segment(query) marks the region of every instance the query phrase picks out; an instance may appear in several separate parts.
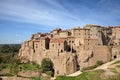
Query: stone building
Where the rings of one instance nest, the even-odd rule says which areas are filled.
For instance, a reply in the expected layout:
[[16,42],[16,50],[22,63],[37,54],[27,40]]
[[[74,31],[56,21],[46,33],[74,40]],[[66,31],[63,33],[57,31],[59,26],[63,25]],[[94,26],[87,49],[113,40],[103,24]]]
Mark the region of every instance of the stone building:
[[66,51],[67,45],[67,41],[64,39],[51,39],[50,42],[50,50],[52,50],[59,53],[60,51],[61,53]]
[[119,26],[111,27],[112,26],[105,27],[98,25],[94,25],[88,24],[90,25],[87,25],[82,28],[79,27],[67,30],[63,30],[59,28],[57,28],[49,33],[41,33],[33,34],[29,40],[22,43],[21,48],[18,55],[21,61],[25,63],[29,62],[33,62],[39,64],[41,64],[42,59],[45,58],[50,58],[54,65],[54,75],[56,76],[61,75],[65,75],[73,73],[82,68],[84,68],[96,65],[97,61],[107,62],[111,60],[112,59],[119,58],[120,56],[120,28]]

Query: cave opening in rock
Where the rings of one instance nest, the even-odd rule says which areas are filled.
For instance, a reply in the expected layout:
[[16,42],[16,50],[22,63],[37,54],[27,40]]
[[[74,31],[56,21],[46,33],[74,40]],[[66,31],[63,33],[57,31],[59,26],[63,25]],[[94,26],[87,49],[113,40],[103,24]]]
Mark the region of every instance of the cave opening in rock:
[[114,59],[118,58],[116,57],[118,56],[114,55]]

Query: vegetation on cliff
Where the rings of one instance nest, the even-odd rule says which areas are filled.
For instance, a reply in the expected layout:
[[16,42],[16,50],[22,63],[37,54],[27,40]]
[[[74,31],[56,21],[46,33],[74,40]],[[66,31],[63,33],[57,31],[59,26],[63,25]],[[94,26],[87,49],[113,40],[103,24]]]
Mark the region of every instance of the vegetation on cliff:
[[44,58],[41,63],[41,69],[43,73],[47,73],[48,75],[53,76],[54,72],[53,68],[53,64],[52,61],[48,58]]
[[[53,64],[51,60],[47,58],[44,58],[41,63],[41,66],[37,64],[33,63],[21,63],[21,62],[18,57],[18,53],[20,48],[20,45],[0,45],[0,76],[12,76],[16,75],[20,77],[25,77],[23,76],[19,76],[18,73],[22,71],[26,72],[27,71],[36,71],[36,70],[40,72],[41,75],[41,71],[42,72],[49,75],[49,76],[53,76],[54,72],[53,68]],[[32,80],[41,80],[41,76],[37,77],[32,77],[28,79]]]
[[[21,63],[21,62],[18,57],[18,53],[20,48],[20,45],[18,44],[14,44],[16,45],[10,44],[12,45],[8,44],[10,45],[0,45],[0,76],[13,76],[18,74],[18,72],[23,71],[32,70],[30,71],[35,70],[39,70],[40,72],[40,65],[28,63]],[[40,80],[40,78],[36,78],[32,77],[31,80]]]

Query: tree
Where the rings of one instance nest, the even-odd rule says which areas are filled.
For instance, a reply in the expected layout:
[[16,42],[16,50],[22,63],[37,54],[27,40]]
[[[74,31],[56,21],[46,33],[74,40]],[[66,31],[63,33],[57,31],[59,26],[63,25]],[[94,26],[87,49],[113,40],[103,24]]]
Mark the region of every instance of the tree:
[[41,69],[43,73],[46,73],[51,72],[50,76],[51,74],[52,76],[54,72],[53,68],[53,64],[52,61],[48,58],[44,58],[41,63]]
[[2,45],[0,48],[0,52],[3,53],[18,53],[20,48],[20,45],[19,44],[11,45],[13,44],[9,45]]
[[7,45],[3,45],[1,48],[1,52],[4,53],[10,53],[12,49],[11,48],[11,47]]

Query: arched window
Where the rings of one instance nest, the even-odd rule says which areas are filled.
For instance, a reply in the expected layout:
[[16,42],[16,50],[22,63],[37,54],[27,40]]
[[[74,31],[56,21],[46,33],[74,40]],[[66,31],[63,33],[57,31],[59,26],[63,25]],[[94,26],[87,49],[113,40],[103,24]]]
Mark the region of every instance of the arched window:
[[118,56],[114,55],[114,59],[118,58],[116,57]]
[[59,74],[59,71],[57,69],[57,74]]
[[58,45],[60,46],[60,42]]
[[63,50],[60,51],[63,52]]

